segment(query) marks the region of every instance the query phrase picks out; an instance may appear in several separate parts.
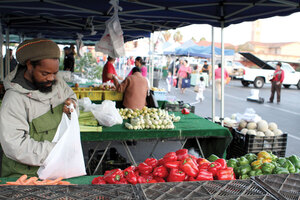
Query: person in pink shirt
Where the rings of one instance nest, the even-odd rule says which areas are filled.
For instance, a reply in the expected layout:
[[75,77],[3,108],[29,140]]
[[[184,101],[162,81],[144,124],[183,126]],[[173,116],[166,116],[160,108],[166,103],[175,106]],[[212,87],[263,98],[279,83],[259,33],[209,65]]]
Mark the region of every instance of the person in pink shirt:
[[[216,86],[218,93],[218,100],[221,100],[221,78],[222,74],[221,67],[221,62],[220,64],[219,62],[218,67],[215,71],[215,78]],[[224,71],[224,79],[226,80],[229,76],[227,71],[226,70],[225,68]]]
[[[140,57],[136,57],[135,62],[135,67],[139,67],[142,75],[143,77],[147,77],[147,66],[146,68],[145,63],[141,57],[139,56]],[[132,75],[132,69],[131,71],[128,75],[128,76]]]
[[178,85],[180,89],[182,94],[184,93],[186,88],[182,88],[182,79],[186,78],[188,77],[188,73],[190,74],[192,71],[190,66],[189,68],[188,62],[189,61],[185,60],[183,61],[183,65],[181,65],[177,73],[178,78],[179,76],[179,81]]

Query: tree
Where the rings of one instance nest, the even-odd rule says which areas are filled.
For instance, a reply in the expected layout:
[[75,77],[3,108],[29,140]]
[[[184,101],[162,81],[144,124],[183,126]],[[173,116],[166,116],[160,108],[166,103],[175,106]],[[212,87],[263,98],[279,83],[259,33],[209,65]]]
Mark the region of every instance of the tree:
[[163,34],[163,36],[166,42],[167,41],[171,38],[171,33],[169,31],[165,31]]
[[173,36],[173,38],[175,42],[179,42],[182,41],[183,37],[183,35],[179,32],[181,31],[176,31],[176,32]]
[[253,52],[254,50],[254,48],[252,44],[248,42],[247,42],[243,44],[238,46],[238,51],[242,51]]
[[196,42],[196,39],[193,37],[190,39],[195,42]]
[[202,41],[206,41],[206,39],[207,38],[203,37],[199,40]]
[[92,53],[88,52],[90,53],[84,53],[84,55],[80,58],[75,60],[76,64],[75,71],[79,71],[82,72],[84,78],[88,79],[89,80],[93,80],[98,79],[98,80],[102,79],[102,74],[103,66],[99,66],[97,63],[97,59],[92,56]]

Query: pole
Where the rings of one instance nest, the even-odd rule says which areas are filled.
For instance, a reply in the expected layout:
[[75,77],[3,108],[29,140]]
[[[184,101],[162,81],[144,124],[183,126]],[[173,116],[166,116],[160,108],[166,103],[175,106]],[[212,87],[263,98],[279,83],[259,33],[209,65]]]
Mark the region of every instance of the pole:
[[2,52],[3,40],[2,27],[1,20],[0,22],[0,81],[3,81],[4,79],[4,68],[5,66],[4,67],[2,60],[3,62],[3,50]]
[[6,53],[5,60],[6,58],[5,63],[6,61],[5,70],[6,68],[5,73],[5,78],[10,72],[10,59],[9,44],[9,28],[7,28],[6,31]]
[[220,118],[221,122],[221,125],[224,126],[224,69],[225,65],[224,52],[224,42],[223,38],[224,30],[224,22],[225,21],[221,22],[221,64],[222,62],[221,71],[221,114]]
[[212,25],[212,42],[211,49],[212,47],[211,53],[212,51],[211,58],[211,63],[212,69],[211,74],[212,72],[212,121],[215,122],[215,66],[214,61],[215,56],[214,39],[214,28]]

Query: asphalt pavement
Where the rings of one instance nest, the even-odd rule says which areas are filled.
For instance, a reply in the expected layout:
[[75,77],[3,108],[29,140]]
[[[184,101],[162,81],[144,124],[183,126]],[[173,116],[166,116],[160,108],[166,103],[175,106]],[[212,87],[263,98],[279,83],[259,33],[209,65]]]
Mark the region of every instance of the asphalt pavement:
[[[271,87],[271,84],[265,84],[263,88],[259,89],[259,96],[264,98],[265,103],[261,104],[247,101],[247,97],[251,96],[251,89],[255,89],[252,84],[248,87],[242,86],[240,80],[233,80],[227,85],[225,85],[224,106],[224,117],[230,117],[234,113],[239,113],[243,114],[247,108],[253,108],[260,117],[268,122],[275,122],[282,131],[288,133],[288,140],[286,152],[286,156],[293,154],[300,156],[300,91],[294,86],[288,89],[282,88],[281,95],[281,100],[280,104],[275,103],[271,104],[266,102],[269,100]],[[196,94],[193,90],[193,87],[187,89],[185,93],[181,94],[179,89],[172,87],[171,92],[167,94],[167,100],[182,100],[186,103],[189,103],[195,106],[195,114],[204,117],[212,117],[212,88],[210,85],[204,92],[205,99],[202,103],[195,100]],[[220,116],[220,101],[216,100],[216,116]],[[165,80],[161,80],[158,87],[167,89],[167,85]]]

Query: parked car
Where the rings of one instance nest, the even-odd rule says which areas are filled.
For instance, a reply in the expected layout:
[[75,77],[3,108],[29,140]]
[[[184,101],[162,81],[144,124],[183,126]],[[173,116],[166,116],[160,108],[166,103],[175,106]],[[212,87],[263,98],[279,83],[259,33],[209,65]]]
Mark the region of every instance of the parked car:
[[[240,54],[254,63],[260,67],[261,68],[254,69],[256,68],[245,68],[244,74],[242,79],[241,82],[243,86],[248,86],[252,84],[257,88],[261,88],[263,87],[265,83],[269,83],[273,76],[276,66],[277,61],[266,61],[266,62],[261,60],[252,54],[250,53],[245,53],[241,52]],[[283,86],[288,89],[291,85],[295,85],[299,90],[300,88],[300,72],[296,72],[293,67],[289,64],[285,62],[282,62],[282,66],[281,69],[284,70],[285,74],[285,79],[284,77]]]

